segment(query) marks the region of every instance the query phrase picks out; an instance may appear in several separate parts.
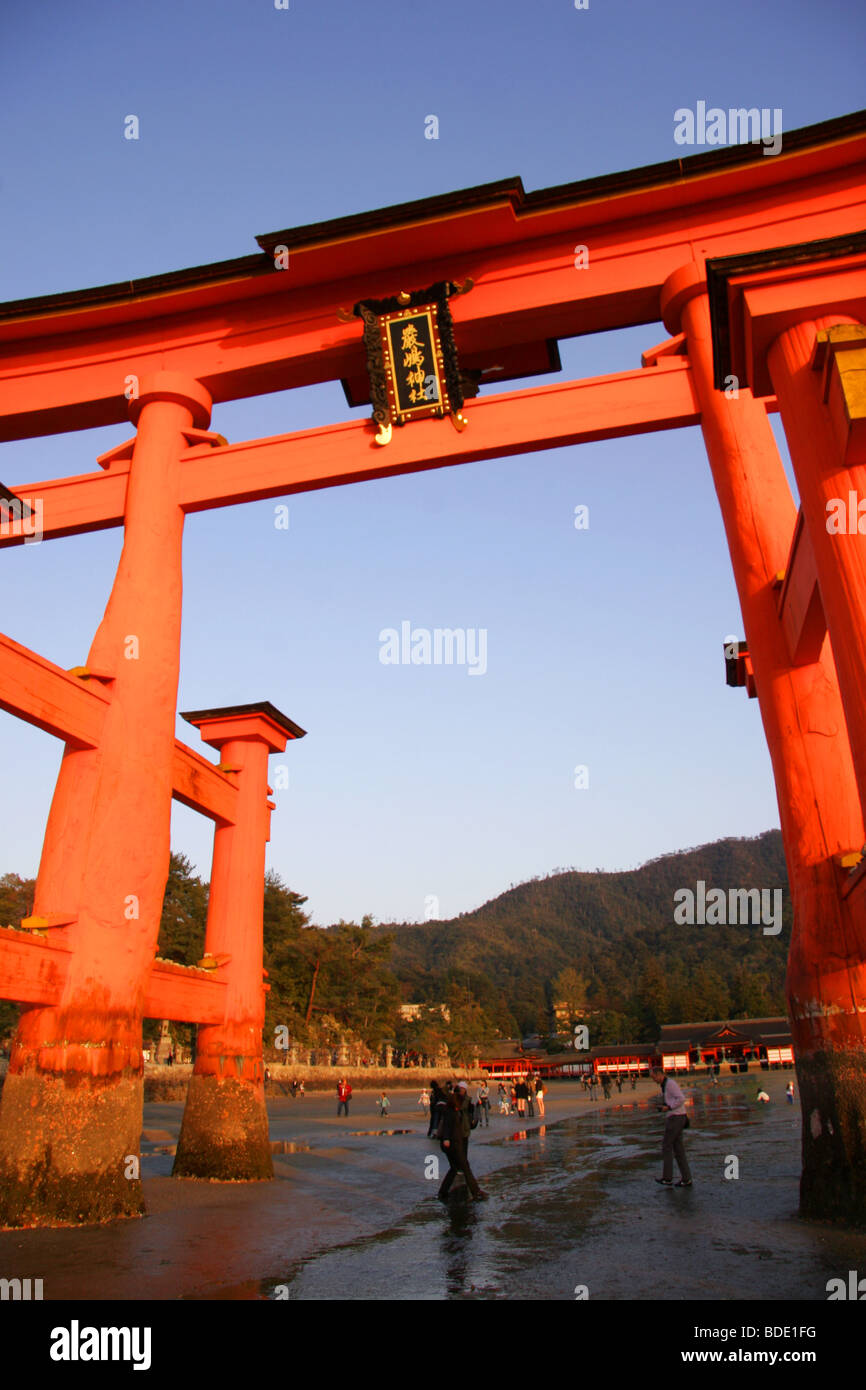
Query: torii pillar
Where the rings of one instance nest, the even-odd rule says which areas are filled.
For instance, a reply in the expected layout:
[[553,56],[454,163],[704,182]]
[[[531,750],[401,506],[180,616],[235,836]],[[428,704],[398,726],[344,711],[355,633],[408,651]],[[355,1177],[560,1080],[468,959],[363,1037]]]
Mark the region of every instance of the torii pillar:
[[[846,894],[837,861],[864,844],[864,823],[844,703],[831,644],[822,641],[823,627],[793,650],[780,611],[779,575],[803,561],[794,542],[796,510],[763,403],[750,391],[740,358],[734,357],[740,379],[725,393],[714,358],[707,286],[702,267],[692,263],[672,274],[661,295],[668,330],[683,329],[702,415],[701,424],[726,529],[761,712],[774,770],[794,914],[786,983],[803,1113],[803,1165],[800,1206],[803,1214],[866,1224],[866,1052],[862,1027],[866,1004],[866,918],[863,901]],[[804,497],[804,524],[811,530]]]
[[128,412],[138,428],[131,450],[123,548],[109,601],[82,675],[105,682],[112,693],[98,747],[84,749],[67,743],[48,820],[35,895],[34,918],[42,918],[73,949],[59,1006],[23,1008],[0,1107],[0,1226],[51,1226],[96,1223],[144,1212],[138,1165],[143,1096],[142,1007],[155,954],[169,864],[176,707],[180,651],[183,513],[180,506],[180,457],[192,434],[199,441],[210,418],[211,398],[198,381],[169,371],[142,378]]
[[265,856],[273,805],[268,800],[268,756],[284,750],[289,739],[302,737],[305,732],[267,702],[255,705],[191,713],[182,716],[199,729],[204,740],[221,751],[221,769],[238,775],[238,811],[236,824],[216,827],[205,948],[227,986],[225,1019],[221,1024],[199,1025],[194,1072],[190,1082],[172,1175],[226,1181],[270,1180],[274,1175],[264,1094],[263,1039],[265,1000],[262,965]]

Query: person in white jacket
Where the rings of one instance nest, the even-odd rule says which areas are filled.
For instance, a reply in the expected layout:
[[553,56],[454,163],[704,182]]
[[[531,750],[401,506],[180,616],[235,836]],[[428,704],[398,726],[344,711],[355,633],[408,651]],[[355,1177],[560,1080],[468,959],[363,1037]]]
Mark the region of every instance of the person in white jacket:
[[693,1181],[682,1138],[683,1131],[688,1125],[688,1118],[686,1113],[685,1096],[675,1080],[667,1075],[661,1067],[652,1067],[652,1079],[661,1087],[661,1107],[667,1114],[662,1146],[663,1175],[655,1181],[665,1187],[673,1186],[673,1160],[675,1156],[681,1177],[675,1186],[690,1187]]

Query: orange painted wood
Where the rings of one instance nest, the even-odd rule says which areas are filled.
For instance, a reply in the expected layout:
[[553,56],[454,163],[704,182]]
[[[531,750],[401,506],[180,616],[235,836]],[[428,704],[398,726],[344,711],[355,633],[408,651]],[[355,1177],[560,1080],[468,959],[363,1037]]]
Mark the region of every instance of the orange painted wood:
[[227,986],[221,972],[199,972],[172,962],[157,961],[152,968],[145,993],[143,1017],[192,1022],[202,1025],[220,1023],[225,1015]]
[[799,512],[786,568],[785,577],[779,598],[779,615],[786,638],[792,666],[806,665],[819,659],[827,629],[818,583],[813,549],[803,522],[802,512]]
[[[5,1087],[13,1077],[86,1074],[110,1077],[117,1087],[140,1075],[140,1024],[144,984],[152,968],[168,868],[180,638],[181,565],[183,514],[177,504],[179,446],[184,428],[206,422],[208,401],[200,386],[164,373],[143,386],[133,411],[140,417],[129,478],[124,543],[106,611],[88,654],[87,666],[114,674],[97,748],[66,748],[48,819],[33,908],[35,917],[73,906],[79,916],[68,932],[73,950],[58,1009],[24,1010]],[[11,1095],[25,1092],[15,1083]]]
[[[794,504],[764,411],[747,389],[733,399],[714,389],[707,298],[698,292],[681,309],[703,410],[702,426],[723,515],[776,785],[794,919],[787,964],[786,989],[796,1054],[803,1119],[801,1209],[807,1215],[862,1222],[866,1216],[866,1194],[863,1183],[863,1124],[862,1083],[866,1011],[866,917],[862,893],[843,897],[839,858],[864,844],[864,820],[855,771],[856,763],[831,644],[824,642],[817,661],[792,667],[786,634],[778,616],[774,582],[794,523]],[[700,275],[695,267],[693,289],[700,289]],[[811,519],[804,501],[805,527]]]
[[858,319],[866,322],[866,254],[861,253],[810,267],[766,269],[750,275],[731,278],[728,288],[733,346],[732,369],[757,395],[772,394],[773,387],[769,364],[769,353],[773,343],[785,330],[820,317],[830,323],[851,323]]
[[[95,748],[98,744],[107,708],[111,701],[110,687],[94,679],[83,681],[0,633],[0,708],[38,727],[77,748]],[[173,771],[173,797],[221,824],[230,824],[236,819],[237,787],[231,774],[222,773],[212,763],[179,740],[175,740]]]
[[702,428],[724,521],[765,730],[773,764],[792,893],[800,904],[801,931],[841,932],[833,857],[863,844],[864,828],[832,652],[826,643],[817,662],[793,668],[780,618],[773,578],[784,567],[798,514],[764,409],[746,389],[735,400],[714,389],[709,312],[700,272],[694,267],[694,296],[682,307],[682,323],[688,335],[690,357],[702,403]]
[[228,825],[235,823],[238,812],[238,793],[236,780],[232,774],[220,772],[216,766],[180,741],[176,739],[173,769],[173,797],[188,807],[205,815],[219,824]]
[[459,434],[448,420],[422,420],[394,430],[390,444],[382,448],[374,443],[375,430],[367,420],[258,441],[254,440],[207,452],[188,451],[182,477],[181,505],[189,511],[457,464],[697,423],[698,415],[687,362],[675,365],[556,384],[469,401],[463,408],[469,426]]
[[238,769],[239,811],[236,825],[216,828],[205,943],[207,953],[224,962],[220,973],[226,982],[225,1011],[219,1022],[198,1028],[194,1072],[190,1081],[173,1174],[191,1177],[266,1179],[274,1175],[264,1094],[263,1031],[266,989],[263,980],[263,920],[265,859],[270,817],[268,794],[268,753],[285,751],[288,731],[262,709],[188,716],[208,743],[219,748],[223,763]]
[[[444,279],[475,278],[474,290],[453,303],[458,346],[468,353],[654,321],[664,280],[697,249],[705,257],[765,248],[770,224],[776,246],[835,235],[864,225],[866,139],[861,134],[732,168],[716,167],[687,178],[669,178],[617,194],[520,209],[507,193],[492,194],[489,206],[418,219],[408,214],[373,234],[346,233],[292,248],[289,270],[238,274],[215,266],[211,282],[142,293],[134,286],[122,302],[30,312],[0,324],[0,440],[122,422],[126,419],[125,378],[167,368],[199,378],[216,402],[356,375],[365,370],[360,323],[342,324],[336,320],[337,307]],[[574,246],[589,246],[589,268],[574,269]]]
[[79,748],[94,748],[98,744],[110,696],[105,687],[95,680],[83,681],[0,633],[0,708]]
[[[221,447],[197,446],[183,451],[180,474],[180,505],[186,513],[353,482],[577,443],[697,424],[699,416],[687,361],[671,359],[665,366],[540,387],[471,401],[463,408],[470,425],[459,434],[448,420],[419,421],[395,430],[390,444],[383,448],[374,443],[375,430],[368,421],[355,421]],[[49,483],[34,483],[14,490],[43,499],[43,530],[45,539],[122,524],[126,476],[116,464],[110,473],[101,472]],[[0,547],[22,542],[0,536]]]
[[286,731],[264,715],[244,714],[195,721],[205,741],[219,748],[222,761],[238,769],[239,803],[237,822],[232,826],[216,828],[205,943],[206,951],[215,957],[231,956],[221,971],[227,985],[225,1018],[216,1027],[201,1029],[197,1041],[195,1076],[235,1077],[258,1084],[262,1083],[262,1031],[265,1009],[262,966],[265,857],[270,817],[267,798],[269,753],[284,751],[287,741]]
[[6,999],[25,1004],[54,1005],[59,1003],[71,956],[72,948],[63,929],[52,931],[43,938],[15,929],[10,925],[2,925],[0,929],[0,999]]
[[836,499],[847,499],[850,490],[860,498],[866,497],[866,465],[847,466],[830,414],[822,398],[821,374],[812,369],[812,358],[818,329],[831,327],[843,317],[836,314],[784,330],[772,345],[768,357],[769,371],[779,404],[797,483],[805,522],[810,533],[826,619],[835,658],[861,802],[866,808],[866,718],[863,701],[866,690],[866,537],[856,532],[832,534],[827,531],[828,507]]
[[[56,519],[52,528],[43,534],[47,537],[58,537],[114,527],[122,525],[125,505],[128,476],[128,465],[113,468],[109,473],[97,472],[24,484],[11,489],[24,500],[40,499],[46,514]],[[0,548],[25,544],[23,537],[12,535],[10,527],[7,535],[0,529]]]
[[[27,1004],[54,1006],[60,1005],[72,951],[68,935],[56,929],[41,937],[0,925],[0,998]],[[199,971],[168,961],[156,961],[151,970],[145,993],[143,1017],[209,1024],[222,1022],[225,1012],[226,982],[211,972]]]

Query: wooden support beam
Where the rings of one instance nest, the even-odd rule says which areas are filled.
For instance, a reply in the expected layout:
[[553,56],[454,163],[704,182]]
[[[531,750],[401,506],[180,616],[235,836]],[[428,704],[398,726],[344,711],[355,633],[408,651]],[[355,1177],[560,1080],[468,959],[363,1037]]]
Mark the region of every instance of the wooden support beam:
[[[442,280],[472,278],[476,287],[453,306],[458,350],[468,357],[489,356],[504,348],[657,321],[660,289],[669,274],[697,254],[710,257],[763,249],[771,226],[776,246],[858,230],[863,224],[862,164],[866,142],[861,131],[797,149],[791,144],[776,160],[741,159],[728,150],[617,178],[614,185],[541,190],[527,197],[516,185],[489,187],[481,201],[457,195],[424,212],[404,210],[286,233],[292,244],[289,268],[275,270],[272,253],[129,284],[122,294],[97,290],[21,303],[0,317],[0,441],[122,422],[127,419],[129,379],[165,369],[195,376],[218,402],[364,374],[360,322],[340,323],[337,308]],[[574,258],[577,245],[589,253],[578,269]],[[281,236],[258,239],[271,252]]]
[[[47,1006],[59,1006],[72,951],[69,935],[56,933],[49,938],[34,937],[31,933],[0,925],[0,998],[20,1003]],[[145,995],[143,1017],[216,1025],[224,1020],[226,985],[215,973],[157,959],[153,966]]]
[[[0,708],[77,748],[93,748],[98,744],[106,711],[111,698],[110,688],[97,679],[83,680],[0,633]],[[237,792],[235,779],[180,741],[176,739],[173,775],[173,794],[176,799],[223,825],[235,824]]]
[[236,820],[237,804],[237,786],[233,774],[220,771],[218,767],[180,741],[176,739],[173,775],[173,798],[192,809],[205,815],[220,825],[234,824]]
[[55,932],[51,938],[33,937],[31,933],[14,928],[10,925],[0,925],[0,998],[24,1004],[58,1004],[60,1000],[72,949],[66,940],[59,940]]
[[223,1022],[225,1016],[227,985],[216,973],[185,966],[164,960],[157,960],[152,969],[144,1003],[144,1017],[202,1024],[218,1024]]
[[94,748],[98,742],[110,693],[96,680],[85,682],[0,633],[0,708],[79,748]]
[[819,660],[826,632],[826,622],[818,582],[813,548],[800,510],[798,514],[778,603],[778,609],[793,667],[814,663]]
[[[447,420],[421,420],[395,430],[391,444],[383,448],[374,443],[375,428],[365,419],[217,448],[199,444],[184,452],[181,476],[181,505],[187,513],[347,483],[591,441],[696,424],[700,421],[687,359],[668,358],[663,366],[510,392],[467,402],[464,409],[470,425],[459,435]],[[16,488],[21,495],[41,499],[42,527],[44,539],[122,525],[128,466],[118,461],[109,471]],[[22,543],[20,538],[0,536],[0,546]]]

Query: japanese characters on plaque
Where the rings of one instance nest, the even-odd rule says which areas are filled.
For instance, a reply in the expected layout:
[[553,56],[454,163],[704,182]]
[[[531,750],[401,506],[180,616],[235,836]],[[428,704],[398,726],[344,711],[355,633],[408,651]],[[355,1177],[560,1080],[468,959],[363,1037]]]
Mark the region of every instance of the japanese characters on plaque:
[[[438,336],[435,326],[437,310],[434,304],[421,311],[410,310],[392,315],[385,315],[381,320],[394,390],[393,414],[407,418],[421,414],[444,414],[441,374],[436,351]],[[443,397],[447,407],[447,389]]]
[[373,418],[379,428],[375,442],[386,445],[390,440],[393,426],[401,426],[413,419],[449,415],[457,430],[462,430],[467,422],[461,411],[464,397],[448,300],[453,293],[465,292],[472,286],[470,280],[461,285],[441,281],[427,290],[401,294],[390,299],[360,301],[353,312],[363,320]]

